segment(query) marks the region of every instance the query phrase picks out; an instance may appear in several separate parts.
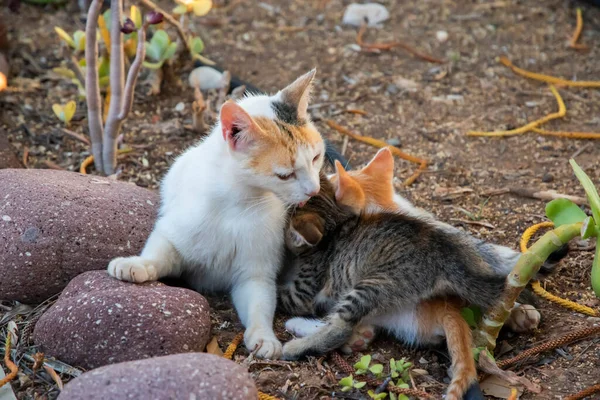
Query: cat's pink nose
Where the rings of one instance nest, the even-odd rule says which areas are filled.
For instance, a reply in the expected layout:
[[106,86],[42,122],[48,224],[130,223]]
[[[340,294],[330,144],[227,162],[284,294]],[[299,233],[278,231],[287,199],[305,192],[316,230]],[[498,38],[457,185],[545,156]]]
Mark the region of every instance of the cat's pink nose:
[[319,189],[317,189],[312,191],[308,193],[305,194],[309,197],[313,197],[315,196],[319,193]]

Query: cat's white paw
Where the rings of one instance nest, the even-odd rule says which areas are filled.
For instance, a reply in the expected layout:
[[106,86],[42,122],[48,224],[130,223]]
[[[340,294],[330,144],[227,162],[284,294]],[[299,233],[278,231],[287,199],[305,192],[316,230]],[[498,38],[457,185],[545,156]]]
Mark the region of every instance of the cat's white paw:
[[346,343],[340,350],[346,354],[352,354],[350,353],[365,351],[370,345],[375,338],[375,327],[371,325],[358,325],[353,331],[353,333],[349,340]]
[[305,353],[306,347],[305,339],[294,339],[287,342],[283,347],[283,359],[285,360],[292,361],[300,359]]
[[318,329],[327,324],[319,319],[309,319],[300,317],[296,317],[288,320],[285,324],[285,329],[292,334],[297,337],[303,337],[311,335],[315,333]]
[[107,270],[108,274],[120,280],[138,283],[149,281],[155,281],[157,278],[157,272],[153,262],[138,256],[131,257],[121,257],[113,259],[109,264]]
[[282,344],[275,336],[273,332],[269,330],[259,329],[247,329],[244,335],[246,348],[250,351],[256,351],[256,357],[268,359],[279,359],[282,354]]
[[506,322],[508,328],[517,333],[522,333],[537,329],[541,319],[541,314],[532,305],[524,304],[519,304],[512,309],[509,317]]

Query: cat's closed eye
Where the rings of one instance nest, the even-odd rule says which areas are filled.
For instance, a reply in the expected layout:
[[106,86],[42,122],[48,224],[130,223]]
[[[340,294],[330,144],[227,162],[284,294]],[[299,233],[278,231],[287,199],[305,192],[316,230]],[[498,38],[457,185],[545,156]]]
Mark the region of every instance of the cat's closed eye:
[[313,161],[313,164],[317,162],[321,156],[320,152],[319,154],[318,154],[314,157],[312,163]]
[[293,171],[292,173],[286,174],[274,174],[281,180],[286,181],[288,180],[296,177],[296,175]]

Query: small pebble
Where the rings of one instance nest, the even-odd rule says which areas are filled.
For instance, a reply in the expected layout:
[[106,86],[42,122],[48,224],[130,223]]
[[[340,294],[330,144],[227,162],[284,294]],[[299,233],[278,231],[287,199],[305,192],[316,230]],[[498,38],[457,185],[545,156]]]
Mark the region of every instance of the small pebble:
[[179,102],[175,107],[175,111],[179,112],[183,112],[185,108],[185,104],[183,102]]
[[387,92],[393,95],[397,94],[399,92],[399,88],[394,84],[389,84],[386,89]]
[[386,140],[387,144],[391,145],[392,146],[399,147],[401,146],[401,142],[399,138],[395,137],[391,138]]
[[548,172],[544,174],[542,178],[542,182],[547,183],[553,182],[554,180],[554,176],[550,173]]
[[421,369],[412,369],[411,371],[414,375],[421,376],[425,376],[429,375],[429,372],[427,370]]
[[441,43],[445,43],[448,39],[449,36],[447,31],[441,30],[436,32],[436,39]]
[[362,25],[363,21],[367,20],[369,26],[375,26],[388,19],[389,17],[389,13],[386,7],[380,4],[374,3],[359,4],[353,3],[348,6],[345,11],[343,16],[342,23],[348,25],[352,25],[358,27]]
[[194,69],[189,76],[189,85],[193,88],[199,86],[201,90],[220,89],[222,85],[222,73],[210,67],[203,66]]

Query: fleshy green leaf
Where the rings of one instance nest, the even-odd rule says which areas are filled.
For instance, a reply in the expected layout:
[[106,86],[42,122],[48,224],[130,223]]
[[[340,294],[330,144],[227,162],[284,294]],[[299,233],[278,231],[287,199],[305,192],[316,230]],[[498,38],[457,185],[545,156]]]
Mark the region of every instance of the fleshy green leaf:
[[74,72],[71,70],[67,68],[61,67],[57,67],[52,69],[53,72],[61,76],[69,79],[73,79],[76,77]]
[[351,386],[345,386],[341,388],[342,392],[346,392],[351,390],[354,388]]
[[343,378],[339,381],[339,385],[341,386],[345,386],[352,387],[353,383],[353,376],[351,375],[344,378]]
[[366,384],[366,382],[358,382],[354,384],[354,388],[359,389],[363,388]]
[[477,325],[473,311],[470,308],[466,307],[461,309],[461,315],[463,318],[471,328],[475,328],[478,326]]
[[477,347],[472,349],[473,353],[473,356],[476,362],[478,362],[480,353],[486,348],[484,347]]
[[362,370],[368,370],[370,362],[371,362],[371,355],[366,355],[362,357],[361,357],[360,361],[355,364],[354,367],[355,369]]
[[179,14],[180,15],[185,14],[189,11],[187,11],[187,7],[184,5],[178,5],[171,11],[175,14]]
[[156,45],[152,43],[147,42],[145,43],[146,53],[147,57],[154,61],[159,61],[161,60],[162,52],[158,45]]
[[409,400],[409,397],[408,396],[404,394],[400,394],[398,398],[398,400]]
[[600,298],[600,234],[596,241],[596,247],[595,254],[592,266],[591,277],[591,285],[596,297]]
[[400,383],[397,385],[396,386],[400,388],[407,388],[405,389],[409,388],[409,385],[408,384],[403,382],[404,383]]
[[142,19],[142,15],[140,9],[134,5],[132,5],[130,9],[130,19],[134,22],[136,29],[139,29],[142,25],[143,21]]
[[68,124],[70,122],[74,115],[76,110],[76,102],[72,100],[65,105],[64,109],[65,121]]
[[398,398],[396,394],[392,392],[389,392],[390,400],[398,400]]
[[85,36],[85,32],[84,32],[80,30],[76,30],[73,35],[74,47],[76,51],[84,51],[85,49],[85,42],[86,44]]
[[154,34],[151,40],[151,44],[157,46],[161,50],[160,52],[161,54],[165,52],[170,43],[170,40],[167,33],[163,30],[159,30],[154,33]]
[[108,9],[102,15],[105,24],[108,31],[109,32],[110,32],[111,24],[111,11],[112,10]]
[[67,43],[70,47],[75,48],[75,43],[72,37],[65,31],[62,28],[58,27],[54,27],[54,29],[61,39]]
[[571,224],[581,222],[586,218],[586,214],[574,203],[568,199],[561,198],[550,201],[546,206],[546,216],[552,221],[556,227],[567,224]]
[[383,365],[381,364],[376,364],[372,366],[369,369],[373,374],[378,375],[382,373],[383,371]]
[[177,49],[177,44],[175,43],[170,43],[166,50],[163,54],[162,58],[163,60],[167,60],[171,59],[174,55]]
[[60,120],[64,122],[65,121],[64,114],[64,106],[63,106],[59,104],[53,104],[52,107],[52,109],[54,113],[58,118]]
[[190,42],[190,49],[192,53],[193,54],[197,54],[201,53],[204,49],[204,43],[200,37],[193,37]]
[[600,196],[596,188],[593,183],[589,177],[580,167],[575,161],[576,160],[572,159],[569,161],[576,175],[583,187],[587,195],[589,204],[595,221],[598,225],[600,222]]
[[599,234],[599,230],[595,223],[595,222],[592,217],[587,217],[583,222],[581,230],[581,238],[583,239],[587,239],[591,237],[593,237],[600,236]]
[[99,75],[99,77],[105,77],[109,76],[110,66],[110,61],[108,57],[101,57],[99,61],[98,71]]
[[193,5],[193,11],[196,16],[203,16],[207,14],[211,10],[212,6],[212,0],[196,0]]
[[161,68],[164,63],[164,61],[160,61],[156,63],[152,63],[145,61],[144,60],[143,65],[144,67],[150,69],[157,70]]

